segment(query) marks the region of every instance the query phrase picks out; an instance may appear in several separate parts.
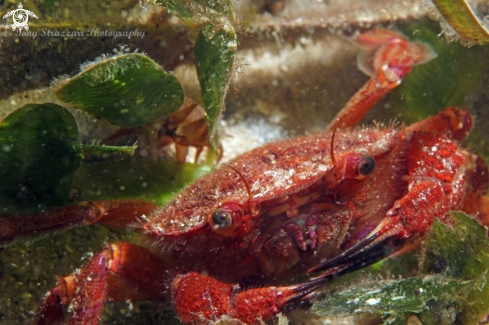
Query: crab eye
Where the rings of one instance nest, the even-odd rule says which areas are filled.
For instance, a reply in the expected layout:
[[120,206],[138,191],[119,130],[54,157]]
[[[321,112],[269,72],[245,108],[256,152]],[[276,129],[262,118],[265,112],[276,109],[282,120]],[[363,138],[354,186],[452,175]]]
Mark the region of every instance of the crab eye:
[[242,219],[242,212],[239,206],[235,204],[231,203],[226,203],[221,206],[213,211],[209,217],[209,224],[212,230],[220,234],[228,234],[235,230],[240,223]]
[[227,210],[223,209],[216,209],[212,214],[211,218],[213,223],[214,227],[219,228],[227,228],[232,225],[232,223],[233,219],[231,215]]
[[366,155],[362,157],[358,169],[359,174],[363,176],[367,176],[371,174],[374,170],[376,165],[376,163],[375,159],[371,156]]

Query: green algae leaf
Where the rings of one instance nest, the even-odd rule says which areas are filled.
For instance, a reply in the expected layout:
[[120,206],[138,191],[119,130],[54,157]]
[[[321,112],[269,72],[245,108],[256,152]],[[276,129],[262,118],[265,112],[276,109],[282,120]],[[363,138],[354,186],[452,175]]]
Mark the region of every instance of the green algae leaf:
[[134,127],[148,124],[164,117],[177,110],[183,104],[184,96],[182,87],[176,78],[163,70],[160,66],[143,54],[134,53],[118,54],[95,63],[69,80],[58,89],[56,93],[61,100],[87,112],[97,118],[101,118],[115,125],[125,127]]
[[187,163],[181,163],[166,161],[155,162],[149,161],[120,161],[118,162],[107,162],[92,164],[82,165],[73,184],[73,186],[79,190],[80,194],[76,201],[116,199],[141,199],[153,202],[157,204],[164,204],[183,188],[186,185],[198,178],[206,174],[212,170],[210,166]]
[[420,276],[406,279],[396,280],[382,280],[368,281],[351,285],[347,288],[334,293],[329,298],[316,302],[312,307],[311,311],[319,316],[328,316],[341,317],[363,313],[375,313],[380,314],[386,318],[386,323],[390,324],[398,318],[403,318],[405,313],[419,313],[429,308],[427,304],[429,301],[434,300],[450,304],[458,301],[460,296],[463,295],[474,286],[474,282],[470,281],[461,281],[445,277],[441,275],[435,275],[431,276]]
[[195,45],[195,57],[199,81],[201,86],[202,96],[205,105],[208,124],[211,129],[211,138],[214,133],[214,126],[218,119],[224,106],[224,101],[229,85],[237,49],[237,42],[236,35],[233,28],[228,23],[223,26],[206,25],[200,30]]
[[455,223],[453,228],[445,225],[435,219],[426,243],[426,259],[423,265],[423,272],[445,272],[449,275],[458,278],[471,279],[477,277],[489,268],[489,239],[487,236],[487,229],[474,219],[466,215],[462,212],[450,212]]
[[489,31],[484,26],[471,8],[468,2],[464,0],[431,0],[446,21],[463,39],[481,44],[484,43],[489,42]]
[[81,155],[84,160],[88,160],[96,158],[120,157],[133,156],[138,145],[130,146],[109,146],[87,145],[81,145]]
[[74,173],[79,165],[80,159],[76,152],[80,145],[76,121],[69,111],[58,105],[48,103],[44,104],[28,104],[6,117],[0,125],[0,212],[5,213],[39,211],[56,207],[65,204],[69,197]]
[[405,121],[414,122],[436,114],[441,110],[451,106],[460,106],[464,104],[465,97],[471,93],[481,82],[489,65],[485,47],[475,47],[467,48],[458,43],[448,43],[442,39],[434,32],[417,24],[412,24],[403,32],[413,41],[420,41],[431,45],[438,55],[438,57],[425,64],[417,66],[407,75],[399,86],[392,91],[383,103],[388,103],[395,115],[399,114]]
[[489,286],[485,285],[489,278],[487,272],[489,268],[489,239],[487,235],[487,229],[476,220],[468,216],[461,212],[450,212],[455,223],[453,228],[444,225],[436,219],[432,226],[432,228],[426,244],[426,256],[423,267],[424,272],[442,272],[450,277],[466,280],[470,280],[482,278],[486,281],[475,290],[471,290],[466,300],[462,303],[461,308],[462,312],[459,318],[464,324],[471,324],[475,322],[482,316],[489,313],[489,302],[487,298],[489,295]]

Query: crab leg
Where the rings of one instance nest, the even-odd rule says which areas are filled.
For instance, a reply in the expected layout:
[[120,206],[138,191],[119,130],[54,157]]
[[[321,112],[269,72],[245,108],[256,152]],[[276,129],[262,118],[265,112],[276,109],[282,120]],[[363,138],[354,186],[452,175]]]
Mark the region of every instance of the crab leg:
[[109,200],[103,201],[83,202],[75,206],[69,206],[43,212],[20,215],[15,214],[9,215],[0,215],[0,244],[4,245],[22,237],[42,234],[50,231],[68,229],[78,225],[86,225],[98,223],[108,226],[122,229],[133,230],[137,219],[143,215],[147,215],[154,211],[157,206],[149,202],[138,200]]
[[270,287],[240,291],[238,286],[231,284],[226,284],[209,277],[192,272],[178,276],[172,283],[172,294],[178,317],[184,322],[190,324],[211,324],[219,319],[222,315],[227,315],[246,324],[261,324],[275,316],[281,311],[298,303],[319,287],[328,282],[332,277],[322,277],[305,283],[284,287]]
[[436,53],[427,45],[419,43],[410,42],[401,35],[385,30],[374,30],[357,36],[356,42],[365,48],[358,59],[358,66],[371,78],[350,100],[332,121],[327,130],[331,131],[338,127],[345,128],[356,126],[374,105],[385,95],[391,90],[399,85],[404,77],[408,74],[415,65],[425,63],[436,57]]
[[223,283],[212,278],[192,272],[175,276],[166,262],[154,253],[140,246],[125,243],[108,246],[82,269],[67,277],[60,277],[56,286],[43,297],[37,311],[36,325],[47,324],[56,324],[64,322],[64,306],[68,306],[67,310],[70,314],[70,324],[98,324],[98,319],[105,301],[145,300],[164,301],[172,297],[179,318],[188,324],[209,324],[226,314],[247,324],[258,324],[273,317],[283,309],[299,302],[312,292],[330,280],[333,277],[324,277],[301,284],[284,287],[271,287],[241,291],[237,285]]
[[168,297],[167,291],[172,275],[166,262],[150,251],[140,246],[126,243],[109,245],[84,268],[67,277],[60,277],[56,286],[43,297],[37,311],[36,325],[47,324],[55,324],[64,322],[64,315],[63,306],[67,306],[70,313],[70,324],[98,324],[99,317],[104,301],[146,300],[163,301]]

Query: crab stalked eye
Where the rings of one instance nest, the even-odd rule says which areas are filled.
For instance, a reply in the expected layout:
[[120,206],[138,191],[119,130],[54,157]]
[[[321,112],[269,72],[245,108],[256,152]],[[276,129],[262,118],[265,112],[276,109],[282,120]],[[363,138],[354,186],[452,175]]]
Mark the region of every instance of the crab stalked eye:
[[366,155],[362,157],[358,168],[358,171],[361,176],[367,176],[371,174],[374,170],[376,165],[376,163],[375,159],[371,156]]
[[366,179],[368,175],[372,174],[376,166],[376,161],[372,156],[366,155],[362,156],[358,154],[351,154],[346,157],[342,171],[343,173],[343,177],[347,179],[351,179],[362,180]]
[[220,234],[228,234],[235,230],[242,220],[242,212],[238,205],[231,203],[226,203],[212,212],[209,218],[209,224],[212,229],[216,232]]
[[227,210],[223,209],[216,209],[212,214],[212,216],[211,216],[214,227],[221,228],[227,228],[232,225],[233,220],[232,216]]

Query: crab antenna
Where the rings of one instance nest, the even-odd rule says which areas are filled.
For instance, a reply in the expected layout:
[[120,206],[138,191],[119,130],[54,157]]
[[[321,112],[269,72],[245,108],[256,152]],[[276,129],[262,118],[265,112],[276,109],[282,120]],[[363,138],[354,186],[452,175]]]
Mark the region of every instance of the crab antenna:
[[225,164],[222,164],[225,166],[235,171],[243,181],[247,190],[250,203],[252,200],[252,194],[251,189],[248,182],[247,181],[241,173],[235,168],[229,165]]
[[336,170],[337,166],[336,159],[335,159],[333,146],[334,144],[335,133],[337,129],[337,127],[335,127],[333,131],[331,142],[331,146],[330,148],[331,152],[331,156],[332,162]]

